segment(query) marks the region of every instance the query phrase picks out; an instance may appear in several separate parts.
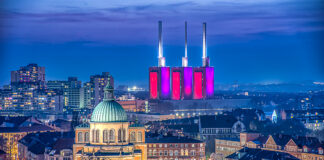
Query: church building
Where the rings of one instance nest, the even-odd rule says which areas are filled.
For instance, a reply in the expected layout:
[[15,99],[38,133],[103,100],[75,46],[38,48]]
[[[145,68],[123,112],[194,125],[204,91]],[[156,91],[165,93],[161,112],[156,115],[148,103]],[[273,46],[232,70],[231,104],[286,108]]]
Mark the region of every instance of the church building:
[[125,112],[121,105],[114,100],[113,90],[113,86],[108,83],[104,90],[104,97],[103,101],[96,106],[93,111],[91,118],[90,123],[85,123],[80,125],[76,127],[75,132],[75,143],[73,146],[73,160],[105,160],[107,159],[112,160],[142,160],[147,159],[147,147],[145,141],[145,130],[144,126],[137,123],[131,124],[128,122],[126,113]]

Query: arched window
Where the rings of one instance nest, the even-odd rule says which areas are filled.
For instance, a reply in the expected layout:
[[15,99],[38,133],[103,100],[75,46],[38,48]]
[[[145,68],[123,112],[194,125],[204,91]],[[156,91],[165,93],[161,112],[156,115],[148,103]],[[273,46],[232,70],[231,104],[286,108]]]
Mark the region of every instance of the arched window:
[[103,133],[103,142],[108,142],[108,130],[104,130]]
[[111,129],[109,135],[109,141],[111,142],[115,142],[115,133],[114,129]]
[[130,140],[131,142],[135,142],[136,140],[136,136],[134,131],[132,131],[130,135]]
[[98,128],[96,131],[96,142],[99,143],[99,138],[100,132]]
[[81,136],[83,136],[82,132],[78,132],[78,140],[79,144],[81,142],[83,142],[83,137]]
[[118,131],[118,142],[122,142],[122,132],[120,128]]
[[119,129],[118,132],[118,142],[125,142],[126,140],[126,130],[124,129]]
[[92,130],[92,142],[95,142],[95,137],[96,135],[95,130]]
[[124,128],[123,131],[122,138],[123,136],[122,141],[125,142],[126,142],[126,130]]
[[143,141],[142,138],[142,132],[138,132],[137,139],[138,142],[142,142]]
[[89,142],[89,132],[85,132],[84,136],[84,140],[86,143]]

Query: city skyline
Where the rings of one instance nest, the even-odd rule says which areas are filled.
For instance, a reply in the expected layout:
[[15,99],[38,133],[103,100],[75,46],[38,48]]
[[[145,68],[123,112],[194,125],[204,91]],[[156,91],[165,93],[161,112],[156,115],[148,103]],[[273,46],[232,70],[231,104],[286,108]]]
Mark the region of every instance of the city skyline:
[[188,21],[188,52],[189,66],[200,66],[202,51],[202,22],[206,21],[208,33],[207,40],[208,54],[211,60],[211,66],[215,66],[215,83],[232,83],[236,81],[244,83],[279,82],[285,82],[309,80],[323,81],[323,57],[321,45],[323,32],[322,7],[319,0],[305,1],[284,1],[270,0],[257,2],[253,1],[209,1],[195,2],[181,1],[177,3],[166,1],[162,3],[155,2],[141,1],[134,3],[124,3],[113,1],[108,5],[102,1],[78,3],[74,2],[67,4],[62,1],[54,1],[24,3],[6,2],[1,8],[3,25],[2,29],[0,63],[0,85],[10,84],[10,72],[30,63],[36,63],[46,68],[46,80],[62,80],[74,75],[84,82],[89,81],[89,76],[106,71],[110,72],[116,79],[116,84],[144,85],[148,87],[148,67],[157,66],[158,44],[157,21],[162,20],[164,24],[163,43],[167,66],[181,66],[181,58],[184,54],[184,21]]

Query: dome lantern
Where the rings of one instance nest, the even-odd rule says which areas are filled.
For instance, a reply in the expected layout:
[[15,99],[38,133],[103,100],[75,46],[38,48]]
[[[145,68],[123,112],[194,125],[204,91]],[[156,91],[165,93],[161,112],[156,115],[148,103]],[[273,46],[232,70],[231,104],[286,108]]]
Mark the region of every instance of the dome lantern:
[[114,89],[110,82],[110,78],[109,76],[108,81],[106,86],[104,89],[104,96],[103,101],[98,104],[93,110],[90,122],[98,122],[102,123],[117,122],[127,122],[127,116],[125,111],[120,104],[115,101],[114,99],[114,95],[113,93]]
[[109,75],[107,82],[107,84],[104,89],[104,99],[102,100],[114,100],[114,93],[113,95],[114,89],[113,87],[110,83],[110,77]]

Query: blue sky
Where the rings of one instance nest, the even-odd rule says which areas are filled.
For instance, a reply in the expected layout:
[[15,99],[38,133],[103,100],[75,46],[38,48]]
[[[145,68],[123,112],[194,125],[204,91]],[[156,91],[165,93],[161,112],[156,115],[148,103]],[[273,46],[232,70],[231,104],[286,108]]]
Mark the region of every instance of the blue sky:
[[18,68],[29,63],[36,63],[46,67],[46,79],[65,79],[69,76],[77,76],[83,81],[88,81],[90,75],[106,71],[112,72],[117,84],[137,84],[147,85],[148,66],[157,65],[157,20],[163,20],[163,27],[164,53],[167,65],[172,66],[181,65],[181,58],[184,54],[184,21],[188,22],[188,47],[189,64],[193,66],[201,65],[202,45],[202,22],[207,22],[207,32],[208,54],[215,69],[215,83],[231,83],[235,81],[246,83],[298,81],[309,80],[324,81],[323,44],[324,31],[323,18],[323,3],[319,0],[222,0],[188,1],[184,0],[172,1],[168,0],[164,1],[144,0],[135,1],[105,0],[48,0],[44,1],[34,0],[8,0],[1,2],[0,11],[0,85],[10,83],[10,71]]

